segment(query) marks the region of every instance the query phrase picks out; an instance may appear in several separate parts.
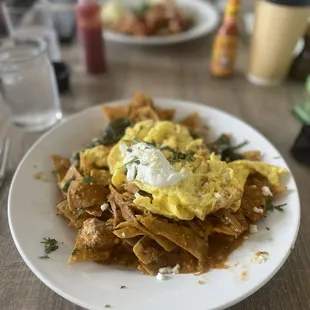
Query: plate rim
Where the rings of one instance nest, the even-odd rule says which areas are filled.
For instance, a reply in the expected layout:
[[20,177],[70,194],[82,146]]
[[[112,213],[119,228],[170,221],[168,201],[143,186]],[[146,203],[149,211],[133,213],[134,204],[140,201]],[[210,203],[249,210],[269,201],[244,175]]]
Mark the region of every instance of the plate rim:
[[[95,110],[104,105],[120,105],[130,102],[130,98],[126,98],[124,99],[114,100],[89,107],[76,113],[61,121],[54,127],[46,132],[34,142],[32,146],[27,151],[18,165],[12,179],[9,191],[7,206],[9,227],[15,245],[19,253],[28,267],[36,276],[36,277],[52,290],[62,297],[79,306],[89,309],[100,309],[96,307],[92,307],[85,302],[63,291],[53,284],[37,270],[35,266],[26,256],[23,252],[22,247],[19,243],[15,234],[13,227],[11,211],[12,207],[12,193],[15,181],[24,162],[32,151],[45,139],[51,134],[56,131],[65,124],[82,115],[87,113],[91,110]],[[156,104],[156,101],[177,102],[190,105],[194,107],[206,108],[214,112],[224,114],[224,115],[237,120],[248,126],[275,148],[279,154],[281,154],[272,142],[258,130],[238,117],[225,111],[209,105],[191,101],[166,97],[154,97],[153,99]],[[222,310],[232,306],[244,300],[262,288],[266,283],[270,281],[283,266],[287,260],[291,253],[291,251],[287,251],[285,255],[276,268],[273,269],[269,276],[244,294],[232,300],[224,305],[210,309],[211,310]],[[289,170],[296,193],[296,202],[298,206],[295,210],[297,218],[297,225],[289,248],[293,249],[299,233],[301,218],[301,208],[300,197],[297,185],[296,180],[289,166],[285,160],[281,155],[282,159]]]
[[196,27],[195,26],[185,32],[175,35],[166,36],[140,37],[134,37],[136,36],[122,34],[108,29],[103,29],[102,34],[105,39],[109,41],[118,43],[131,45],[152,46],[160,46],[178,44],[187,42],[201,37],[208,34],[212,33],[216,28],[219,24],[220,20],[220,15],[219,11],[216,6],[211,3],[200,0],[181,0],[188,5],[194,6],[192,2],[196,2],[198,5],[203,6],[207,9],[213,12],[214,24],[209,27],[209,29],[203,29],[187,37],[189,31],[194,31]]

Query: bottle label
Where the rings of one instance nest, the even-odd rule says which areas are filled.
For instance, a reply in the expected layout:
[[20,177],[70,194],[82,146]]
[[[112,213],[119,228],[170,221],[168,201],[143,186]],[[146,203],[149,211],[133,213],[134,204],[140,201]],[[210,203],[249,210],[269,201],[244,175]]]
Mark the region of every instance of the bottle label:
[[238,36],[232,36],[218,35],[215,40],[214,47],[211,64],[211,70],[214,75],[223,76],[231,74],[233,71],[236,57],[238,41]]
[[237,17],[239,12],[240,6],[240,1],[238,0],[231,0],[230,2],[229,0],[227,7],[225,11],[224,20],[229,19],[233,19]]

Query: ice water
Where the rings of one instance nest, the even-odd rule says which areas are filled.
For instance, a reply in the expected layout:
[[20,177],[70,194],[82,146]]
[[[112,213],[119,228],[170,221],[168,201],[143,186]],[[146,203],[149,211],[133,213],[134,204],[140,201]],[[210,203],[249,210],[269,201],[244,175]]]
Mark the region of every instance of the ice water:
[[46,28],[41,26],[31,25],[26,25],[17,29],[13,32],[13,37],[16,38],[31,38],[35,39],[40,38],[45,40],[47,44],[47,50],[48,56],[51,61],[60,61],[61,59],[61,54],[58,42],[57,32],[53,29]]
[[17,47],[0,53],[0,71],[1,79],[0,88],[6,102],[11,112],[11,119],[13,123],[30,131],[43,130],[53,125],[61,116],[60,104],[57,87],[53,70],[50,63],[47,58],[45,53],[41,52],[39,53],[33,48],[25,47]]

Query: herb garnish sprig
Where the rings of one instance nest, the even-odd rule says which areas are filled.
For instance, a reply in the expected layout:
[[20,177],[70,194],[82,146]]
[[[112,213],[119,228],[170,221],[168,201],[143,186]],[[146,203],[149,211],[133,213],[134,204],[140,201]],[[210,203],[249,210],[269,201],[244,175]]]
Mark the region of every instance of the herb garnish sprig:
[[243,155],[237,152],[236,151],[244,146],[249,142],[245,141],[235,146],[232,146],[230,137],[226,134],[222,134],[217,140],[212,143],[208,144],[207,146],[211,152],[213,152],[216,154],[221,156],[222,160],[224,160],[228,162],[237,160],[242,159],[243,159]]
[[44,249],[45,255],[43,256],[41,256],[38,258],[45,259],[49,258],[48,254],[49,254],[54,251],[55,251],[59,248],[57,244],[58,244],[58,241],[56,239],[48,237],[44,237],[43,239],[44,240],[40,242],[44,244]]
[[269,211],[273,212],[275,210],[282,212],[284,211],[283,208],[283,207],[287,205],[287,203],[282,204],[278,205],[274,205],[270,199],[266,199],[266,209]]

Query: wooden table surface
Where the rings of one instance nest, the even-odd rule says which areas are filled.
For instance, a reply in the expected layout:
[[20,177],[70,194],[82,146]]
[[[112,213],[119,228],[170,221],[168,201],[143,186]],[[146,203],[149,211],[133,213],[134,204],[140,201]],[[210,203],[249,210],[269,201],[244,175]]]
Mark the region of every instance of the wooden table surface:
[[[72,65],[72,94],[61,97],[65,116],[93,105],[116,99],[129,97],[135,90],[140,90],[152,96],[177,98],[201,103],[219,108],[244,120],[259,130],[275,144],[289,164],[298,184],[302,205],[302,221],[299,235],[295,248],[284,266],[267,285],[241,303],[229,309],[234,310],[257,310],[270,309],[295,310],[310,309],[310,189],[309,185],[310,169],[300,165],[291,156],[289,150],[300,129],[300,125],[291,115],[289,111],[293,104],[303,101],[303,85],[290,83],[275,87],[263,88],[252,85],[244,78],[247,60],[248,44],[245,40],[241,41],[236,75],[231,80],[220,80],[212,78],[208,71],[208,60],[210,56],[210,39],[204,38],[189,44],[170,47],[154,48],[144,48],[130,47],[114,44],[107,44],[107,54],[109,62],[109,72],[102,77],[91,77],[84,74],[79,57],[79,50],[75,47],[63,50],[63,57]],[[43,284],[28,268],[17,251],[11,237],[8,225],[7,212],[7,200],[10,184],[15,170],[21,159],[40,134],[26,133],[9,125],[3,109],[0,104],[0,135],[8,133],[12,139],[12,148],[9,164],[9,172],[4,186],[0,191],[0,310],[66,310],[81,309],[56,294]]]

